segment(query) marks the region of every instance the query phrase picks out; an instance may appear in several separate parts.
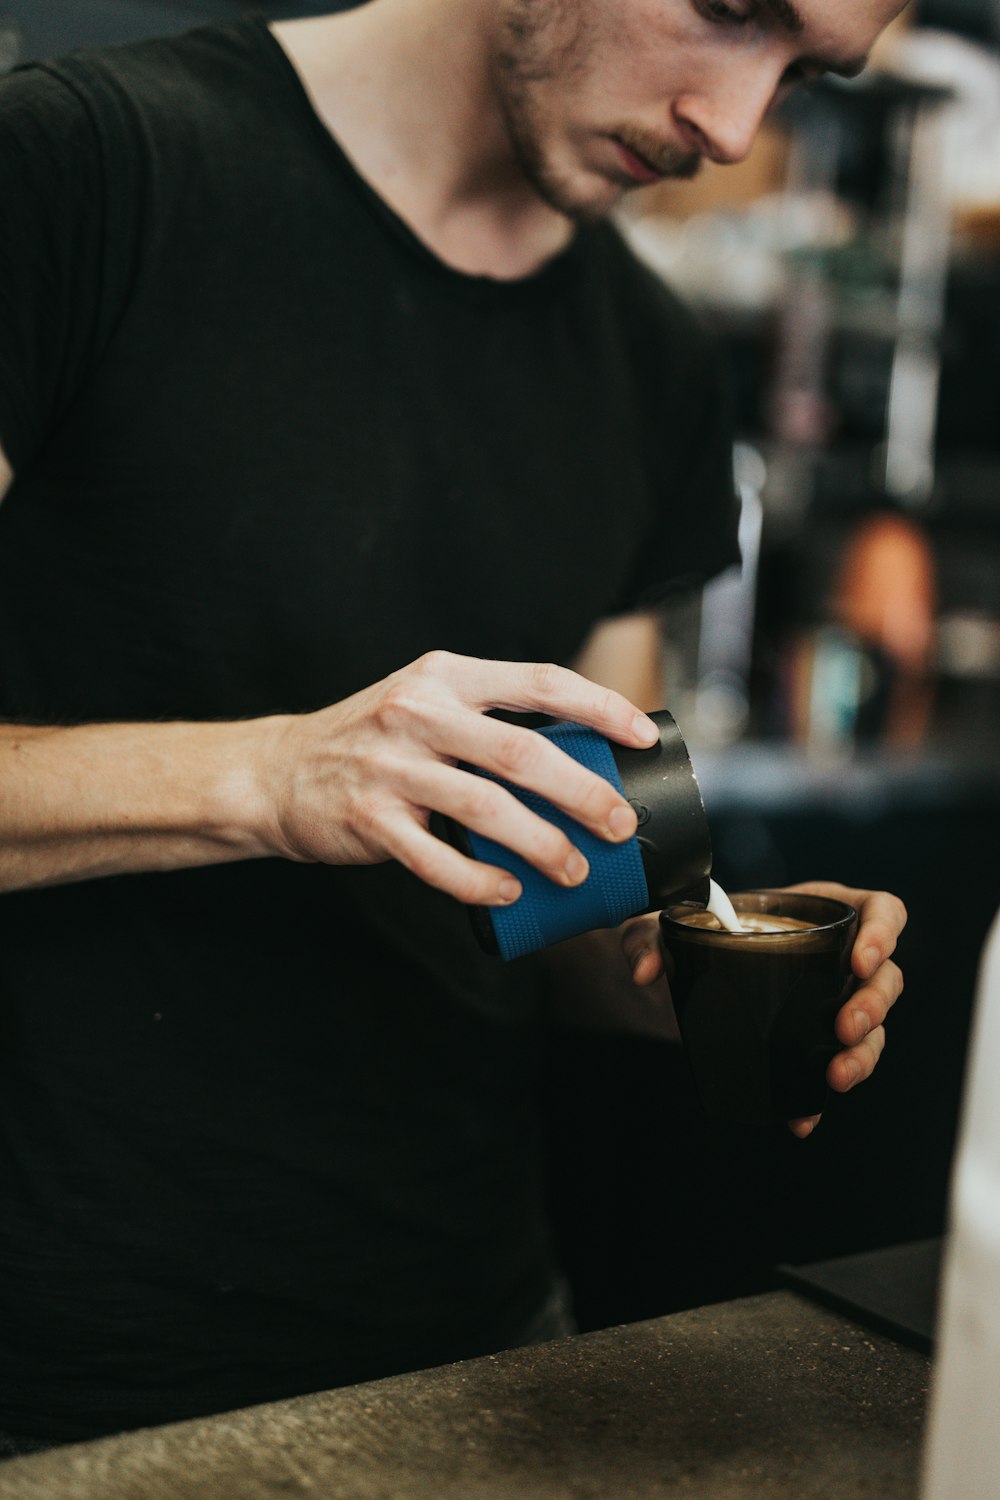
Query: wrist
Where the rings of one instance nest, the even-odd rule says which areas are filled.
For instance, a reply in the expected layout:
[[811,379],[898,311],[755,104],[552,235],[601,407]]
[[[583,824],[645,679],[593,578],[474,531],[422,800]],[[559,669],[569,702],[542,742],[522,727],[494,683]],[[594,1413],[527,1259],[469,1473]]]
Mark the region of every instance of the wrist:
[[214,763],[214,771],[208,793],[210,805],[207,822],[216,838],[244,857],[269,857],[302,858],[291,847],[283,833],[279,811],[282,751],[293,715],[271,715],[219,726],[224,732]]

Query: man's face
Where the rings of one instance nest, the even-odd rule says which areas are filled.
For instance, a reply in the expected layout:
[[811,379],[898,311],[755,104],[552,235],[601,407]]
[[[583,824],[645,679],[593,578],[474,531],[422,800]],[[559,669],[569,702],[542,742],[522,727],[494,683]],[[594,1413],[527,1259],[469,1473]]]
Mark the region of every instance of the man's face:
[[628,189],[665,177],[692,177],[704,158],[727,164],[745,158],[764,116],[797,83],[829,72],[858,73],[876,36],[903,6],[900,0],[638,0],[502,0],[497,67],[499,97],[513,145],[525,174],[549,204],[572,217],[595,217],[607,212]]

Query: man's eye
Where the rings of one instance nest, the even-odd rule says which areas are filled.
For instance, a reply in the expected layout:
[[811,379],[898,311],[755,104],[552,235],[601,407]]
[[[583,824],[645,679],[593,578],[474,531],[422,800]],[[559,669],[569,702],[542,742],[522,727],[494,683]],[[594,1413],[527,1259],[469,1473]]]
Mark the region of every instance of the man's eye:
[[702,8],[705,15],[714,22],[721,24],[733,26],[743,26],[753,20],[757,12],[757,5],[746,5],[742,8],[738,9],[728,4],[723,0],[702,0]]

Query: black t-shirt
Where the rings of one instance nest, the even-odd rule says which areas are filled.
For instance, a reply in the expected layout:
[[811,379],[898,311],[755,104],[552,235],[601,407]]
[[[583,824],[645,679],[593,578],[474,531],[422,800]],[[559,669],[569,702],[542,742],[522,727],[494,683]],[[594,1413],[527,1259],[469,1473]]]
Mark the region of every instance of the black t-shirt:
[[[587,228],[541,272],[513,283],[465,275],[442,265],[361,179],[314,113],[291,65],[259,19],[20,71],[0,86],[0,440],[18,476],[0,511],[0,715],[39,722],[226,718],[315,708],[340,699],[435,646],[496,659],[569,659],[595,620],[716,573],[737,555],[727,436],[714,361],[691,317],[606,224]],[[536,973],[530,960],[506,966],[479,953],[460,908],[392,866],[336,869],[272,861],[100,880],[2,897],[0,919],[0,1427],[68,1438],[210,1411],[499,1348],[543,1300],[551,1272],[536,1112]]]

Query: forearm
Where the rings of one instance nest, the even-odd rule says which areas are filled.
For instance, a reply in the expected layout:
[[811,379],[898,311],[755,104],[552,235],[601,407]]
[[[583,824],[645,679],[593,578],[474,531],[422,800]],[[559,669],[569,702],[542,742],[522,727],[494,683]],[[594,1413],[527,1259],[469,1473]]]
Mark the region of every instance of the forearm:
[[662,660],[662,628],[659,616],[653,612],[643,612],[602,621],[593,630],[572,664],[574,669],[592,681],[612,688],[646,711],[654,711],[664,707],[665,697]]
[[262,856],[274,852],[262,834],[266,824],[257,768],[276,719],[230,723],[103,724],[68,727],[0,726],[0,892],[123,873],[168,870]]
[[431,815],[441,813],[521,854],[557,883],[571,886],[586,877],[587,863],[560,828],[531,811],[493,779],[469,773],[466,763],[514,781],[566,811],[596,835],[616,843],[635,834],[635,815],[616,788],[541,736],[487,715],[490,707],[545,713],[583,723],[626,746],[650,745],[657,729],[624,698],[552,664],[502,663],[432,651],[391,676],[319,711],[227,723],[125,724],[47,728],[0,725],[0,891],[68,882],[103,875],[173,869],[270,855],[340,866],[398,860],[424,881],[465,901],[488,904],[515,900],[518,888],[505,869],[470,859],[430,832]]

